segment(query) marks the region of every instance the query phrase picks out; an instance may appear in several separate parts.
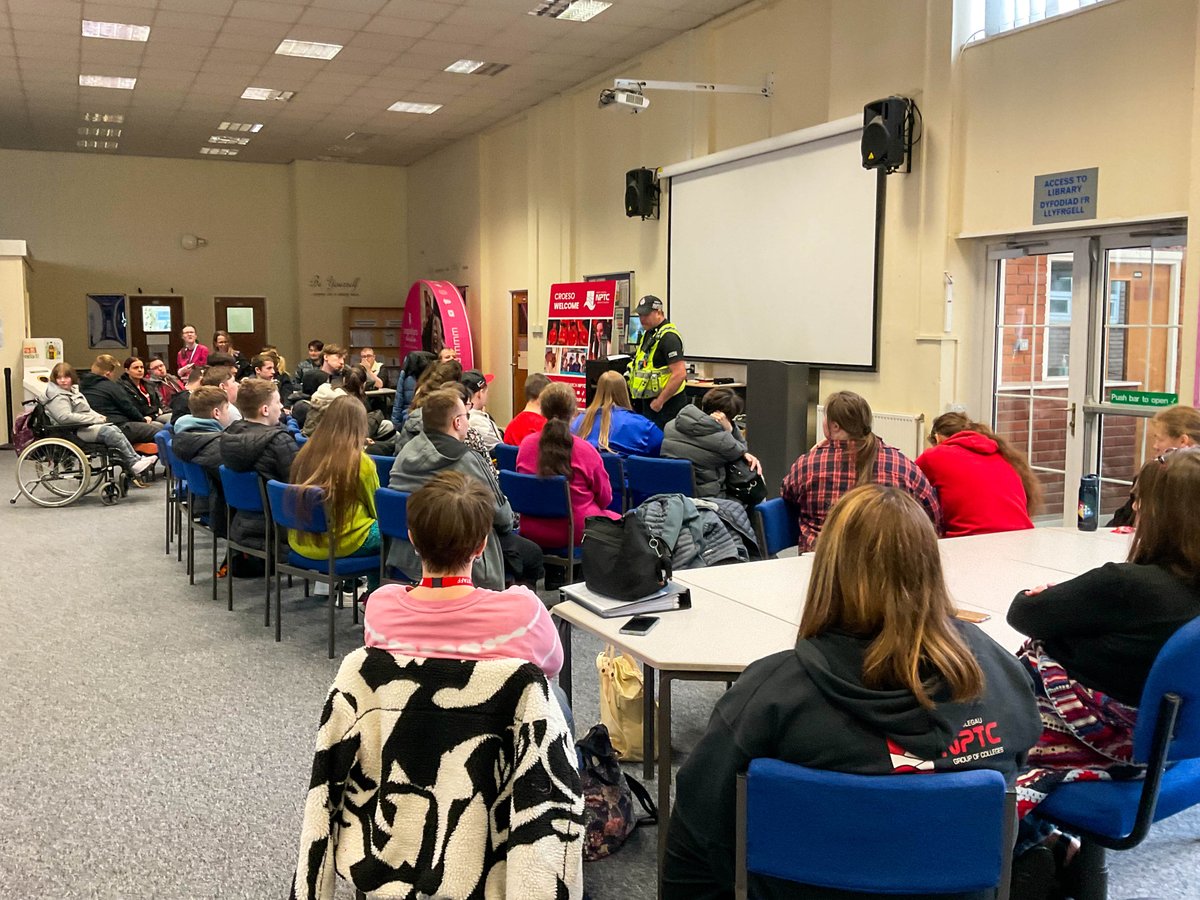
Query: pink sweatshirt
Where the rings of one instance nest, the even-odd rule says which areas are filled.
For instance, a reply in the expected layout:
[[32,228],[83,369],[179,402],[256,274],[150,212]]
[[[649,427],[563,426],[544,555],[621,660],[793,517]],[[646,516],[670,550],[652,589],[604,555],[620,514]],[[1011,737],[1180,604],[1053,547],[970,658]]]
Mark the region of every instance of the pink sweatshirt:
[[[570,501],[574,516],[574,539],[576,546],[582,542],[585,520],[588,516],[603,515],[617,520],[620,515],[605,509],[612,500],[612,485],[598,450],[589,443],[576,437],[573,441],[571,459],[572,475],[569,482]],[[524,515],[521,518],[520,534],[541,546],[552,548],[566,546],[567,530],[561,520],[545,519]],[[525,474],[538,474],[538,447],[541,435],[537,432],[523,439],[518,451],[516,466],[518,472]]]
[[522,659],[537,665],[550,679],[557,675],[563,664],[563,649],[549,613],[538,596],[525,587],[515,586],[502,592],[480,588],[452,602],[413,599],[407,586],[388,584],[371,593],[364,616],[364,641],[366,646],[423,658],[473,659]]

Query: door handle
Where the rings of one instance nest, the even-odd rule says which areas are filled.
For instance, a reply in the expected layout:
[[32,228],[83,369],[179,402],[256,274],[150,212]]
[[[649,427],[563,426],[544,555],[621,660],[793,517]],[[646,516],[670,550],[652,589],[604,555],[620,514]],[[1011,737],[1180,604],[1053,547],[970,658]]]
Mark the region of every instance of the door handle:
[[1069,405],[1069,427],[1071,436],[1074,437],[1076,432],[1076,423],[1077,403],[1072,401]]

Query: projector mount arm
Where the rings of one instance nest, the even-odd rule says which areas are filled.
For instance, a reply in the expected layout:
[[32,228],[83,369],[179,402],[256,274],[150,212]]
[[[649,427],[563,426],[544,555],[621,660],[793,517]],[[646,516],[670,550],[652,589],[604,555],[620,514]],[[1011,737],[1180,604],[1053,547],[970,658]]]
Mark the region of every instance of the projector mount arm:
[[646,80],[631,78],[615,78],[613,89],[642,93],[645,89],[658,90],[667,90],[709,93],[751,94],[769,98],[773,95],[774,75],[767,75],[765,86],[758,86],[670,81]]

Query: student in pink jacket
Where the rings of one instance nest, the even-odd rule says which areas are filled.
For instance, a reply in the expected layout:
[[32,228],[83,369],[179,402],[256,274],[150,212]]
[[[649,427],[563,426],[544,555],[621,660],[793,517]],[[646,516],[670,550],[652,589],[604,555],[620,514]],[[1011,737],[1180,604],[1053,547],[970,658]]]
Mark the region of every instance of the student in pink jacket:
[[[564,383],[552,383],[540,395],[541,410],[547,421],[541,432],[526,436],[520,444],[517,457],[517,472],[547,477],[560,474],[568,477],[574,522],[574,541],[577,546],[582,540],[585,520],[588,516],[603,515],[615,519],[620,516],[605,509],[612,500],[612,486],[598,450],[585,440],[570,433],[570,423],[577,410],[573,389]],[[520,534],[545,548],[564,547],[567,542],[567,529],[561,521],[524,515],[521,519]]]

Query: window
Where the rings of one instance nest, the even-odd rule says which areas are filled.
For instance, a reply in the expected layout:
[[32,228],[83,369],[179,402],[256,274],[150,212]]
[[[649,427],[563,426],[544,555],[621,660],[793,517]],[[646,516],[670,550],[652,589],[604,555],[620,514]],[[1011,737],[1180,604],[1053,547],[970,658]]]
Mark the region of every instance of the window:
[[1097,4],[1106,0],[961,0],[959,9],[965,18],[965,28],[956,29],[958,33],[966,35],[966,44]]

